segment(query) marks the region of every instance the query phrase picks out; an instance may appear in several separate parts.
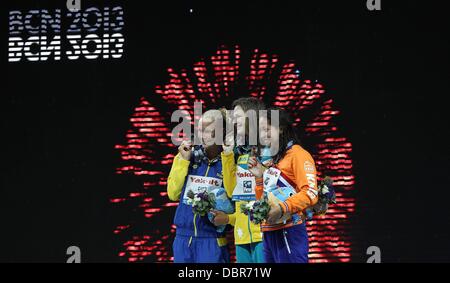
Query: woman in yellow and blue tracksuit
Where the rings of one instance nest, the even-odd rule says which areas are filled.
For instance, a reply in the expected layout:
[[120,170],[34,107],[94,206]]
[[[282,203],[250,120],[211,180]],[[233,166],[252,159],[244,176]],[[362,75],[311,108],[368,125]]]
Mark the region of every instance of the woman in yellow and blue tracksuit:
[[[262,235],[259,224],[255,224],[251,222],[248,216],[242,213],[240,208],[242,204],[257,199],[253,196],[251,197],[243,195],[233,195],[234,190],[238,184],[247,188],[256,185],[255,177],[247,170],[247,162],[251,152],[250,147],[241,147],[232,152],[222,152],[222,157],[224,185],[229,196],[236,201],[235,206],[235,213],[228,215],[228,224],[234,225],[234,234],[236,250],[236,258],[238,263],[260,263],[264,262],[264,257],[262,239]],[[247,182],[252,182],[252,185],[247,185]],[[237,160],[235,164],[235,155],[237,155]]]
[[[193,213],[192,207],[186,203],[186,192],[190,190],[195,190],[200,183],[203,189],[206,183],[209,186],[215,186],[223,189],[222,170],[222,165],[220,155],[221,149],[221,145],[212,145],[208,147],[198,146],[194,148],[197,154],[192,154],[191,146],[191,142],[183,142],[179,148],[179,153],[175,156],[171,170],[168,179],[168,196],[173,201],[179,201],[174,220],[176,227],[176,235],[173,245],[174,263],[226,263],[230,261],[228,247],[225,235],[225,231],[219,229],[209,220],[207,215],[203,216]],[[201,119],[202,120],[207,115],[207,111]]]
[[[235,203],[235,213],[226,215],[218,211],[216,216],[217,220],[216,224],[222,224],[227,223],[234,226],[234,235],[236,250],[236,259],[238,263],[260,263],[264,262],[264,258],[261,229],[259,224],[255,224],[251,221],[248,216],[242,213],[240,207],[250,201],[255,200],[255,192],[256,180],[252,173],[248,170],[247,165],[248,160],[255,146],[249,146],[247,141],[244,145],[233,147],[224,146],[224,150],[221,154],[224,186],[228,195]],[[256,111],[265,109],[265,105],[261,100],[251,97],[246,97],[235,100],[232,105],[233,115],[235,120],[245,116],[248,110],[254,110]],[[241,134],[245,135],[245,139],[248,140],[248,128],[249,124],[247,119],[245,127],[237,122],[237,135]]]

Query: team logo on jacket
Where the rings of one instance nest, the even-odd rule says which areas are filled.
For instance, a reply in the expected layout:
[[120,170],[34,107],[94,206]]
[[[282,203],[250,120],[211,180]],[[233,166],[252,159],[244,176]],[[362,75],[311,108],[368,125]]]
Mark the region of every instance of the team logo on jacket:
[[315,199],[316,198],[318,193],[316,189],[316,175],[314,174],[307,173],[306,176],[308,184],[308,189],[307,194],[311,199]]
[[252,181],[250,180],[244,180],[243,183],[243,192],[246,193],[252,193]]
[[246,164],[248,163],[249,155],[247,154],[243,155],[242,155],[238,157],[237,164]]
[[304,168],[305,172],[313,173],[315,170],[314,165],[309,161],[305,161],[304,164]]
[[238,178],[250,178],[255,176],[250,172],[246,171],[245,171],[243,172],[236,172]]
[[205,177],[198,177],[190,175],[189,177],[189,181],[193,184],[202,184],[212,186],[220,186],[222,185],[222,181],[215,178]]

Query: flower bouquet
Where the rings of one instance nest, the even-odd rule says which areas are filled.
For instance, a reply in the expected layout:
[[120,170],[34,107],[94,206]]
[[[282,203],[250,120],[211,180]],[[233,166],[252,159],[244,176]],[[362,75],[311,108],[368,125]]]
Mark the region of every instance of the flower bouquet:
[[205,188],[204,190],[200,190],[197,192],[195,194],[192,190],[188,191],[187,196],[188,197],[187,204],[192,206],[193,213],[202,216],[206,215],[209,211],[215,207],[216,203],[215,195],[216,194],[208,192]]
[[325,215],[328,209],[328,205],[336,203],[336,196],[335,191],[333,185],[332,186],[333,181],[330,177],[326,176],[324,179],[319,182],[318,189],[318,202],[313,206],[305,210],[305,215],[307,220],[311,220],[314,215]]
[[265,197],[260,200],[247,202],[248,203],[242,203],[240,207],[242,213],[243,213],[248,216],[249,216],[250,221],[251,221],[256,224],[259,224],[266,220],[268,214],[270,210],[270,206],[268,201]]
[[[222,187],[217,189],[209,189],[211,190],[204,189],[200,190],[195,193],[192,190],[188,191],[187,196],[188,197],[187,204],[192,206],[193,213],[198,215],[203,216],[207,215],[209,220],[213,222],[214,215],[209,211],[214,210],[218,210],[222,211],[227,214],[234,213],[234,206],[230,199],[227,197],[226,192]],[[217,227],[216,226],[216,231],[220,233],[224,231],[227,225],[222,225]]]

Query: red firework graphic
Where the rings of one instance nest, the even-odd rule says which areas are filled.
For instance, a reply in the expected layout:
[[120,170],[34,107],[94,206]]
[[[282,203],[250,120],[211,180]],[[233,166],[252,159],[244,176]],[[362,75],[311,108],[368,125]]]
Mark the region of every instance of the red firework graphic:
[[[172,112],[177,109],[184,109],[193,117],[193,106],[196,101],[202,102],[205,109],[216,108],[230,104],[220,104],[225,101],[229,102],[241,96],[249,95],[263,99],[266,103],[286,109],[292,113],[301,137],[312,145],[306,149],[313,155],[316,162],[319,178],[326,175],[332,177],[336,187],[337,203],[330,206],[327,215],[315,218],[308,222],[308,232],[310,239],[309,262],[347,262],[351,260],[352,246],[349,220],[355,211],[355,200],[353,196],[354,180],[351,155],[352,143],[340,133],[335,121],[340,112],[334,106],[333,99],[319,82],[301,78],[298,66],[293,62],[281,62],[277,54],[268,54],[256,49],[244,55],[239,46],[230,47],[222,46],[212,56],[194,63],[192,70],[180,70],[168,69],[169,81],[163,85],[156,87],[153,94],[141,98],[130,119],[131,127],[127,132],[125,143],[115,147],[120,153],[121,163],[115,173],[124,176],[130,176],[134,184],[138,184],[136,188],[128,187],[123,189],[124,194],[116,196],[109,201],[129,217],[117,225],[114,232],[122,243],[118,256],[131,262],[138,261],[172,261],[172,245],[175,229],[172,222],[177,204],[169,201],[166,191],[166,181],[176,149],[170,140],[172,127],[170,119]],[[242,94],[244,88],[246,93]]]

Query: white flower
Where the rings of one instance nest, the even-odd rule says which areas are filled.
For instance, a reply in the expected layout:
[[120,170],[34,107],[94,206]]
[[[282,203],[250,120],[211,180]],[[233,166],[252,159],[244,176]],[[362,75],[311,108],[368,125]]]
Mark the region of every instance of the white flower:
[[255,202],[256,201],[249,201],[251,202],[247,203],[246,207],[249,209],[252,209]]
[[323,186],[321,192],[322,190],[322,194],[325,194],[329,192],[329,188],[325,185]]
[[201,200],[201,198],[197,196],[195,196],[194,199],[195,202],[200,202]]
[[241,228],[238,228],[237,233],[239,238],[242,238],[243,236],[243,232]]

